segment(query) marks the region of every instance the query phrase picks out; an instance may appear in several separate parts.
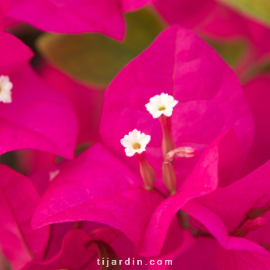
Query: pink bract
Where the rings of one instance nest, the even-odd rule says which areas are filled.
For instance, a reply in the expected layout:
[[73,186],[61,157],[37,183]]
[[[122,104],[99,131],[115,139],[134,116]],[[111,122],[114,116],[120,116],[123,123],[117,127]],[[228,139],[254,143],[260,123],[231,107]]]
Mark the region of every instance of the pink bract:
[[[232,133],[228,132],[216,140],[204,152],[194,170],[186,181],[186,185],[175,195],[166,199],[159,193],[142,189],[143,183],[141,179],[133,174],[126,166],[101,145],[95,145],[66,165],[56,177],[46,191],[33,219],[33,227],[39,227],[54,223],[83,220],[99,222],[109,225],[125,233],[136,246],[136,253],[145,256],[157,256],[161,250],[170,224],[177,211],[190,199],[209,193],[217,187],[219,161],[224,159],[224,149],[230,148]],[[226,143],[228,147],[224,147]]]
[[197,25],[204,22],[210,12],[214,9],[217,4],[214,0],[206,0],[202,1],[198,0],[190,0],[192,1],[184,0],[158,0],[154,2],[154,5],[159,12],[168,23],[172,25],[175,24],[179,24],[184,26],[188,28],[196,28]]
[[10,79],[13,83],[12,96],[13,100],[11,104],[0,104],[0,120],[1,124],[0,131],[0,141],[4,142],[0,148],[0,153],[4,153],[12,150],[28,148],[37,149],[54,153],[67,158],[73,157],[77,131],[77,120],[72,107],[66,98],[56,90],[43,83],[30,67],[26,66],[17,72],[9,73]]
[[[186,204],[182,209],[202,223],[212,235],[216,238],[223,248],[219,247],[220,259],[217,263],[229,267],[228,269],[234,265],[238,265],[238,268],[231,268],[234,269],[266,269],[270,266],[270,253],[260,245],[263,244],[268,245],[270,240],[269,227],[270,214],[268,212],[259,214],[266,219],[267,223],[253,231],[249,232],[244,237],[233,237],[233,232],[242,224],[244,220],[249,220],[248,214],[252,210],[263,207],[270,199],[270,161],[255,171],[243,178],[224,188],[219,188],[212,193]],[[250,268],[247,268],[247,262]],[[223,269],[221,266],[217,269]]]
[[195,0],[190,1],[188,0],[157,0],[154,4],[157,9],[169,24],[179,24],[192,29],[197,33],[206,37],[222,41],[227,40],[242,39],[244,36],[248,40],[251,51],[253,55],[248,55],[260,61],[263,57],[269,56],[270,47],[269,44],[270,28],[254,19],[246,15],[241,14],[229,7],[215,0],[207,0],[203,1]]
[[[237,241],[235,241],[234,245],[231,250],[227,250],[223,247],[214,239],[203,237],[198,237],[197,241],[193,247],[173,261],[172,266],[170,269],[174,270],[178,270],[180,265],[182,270],[188,270],[192,269],[201,270],[207,269],[208,270],[226,270],[230,269],[235,270],[247,270],[260,269],[264,270],[269,269],[270,265],[270,260],[269,256],[266,251],[261,250],[263,253],[241,249],[246,243],[241,239],[233,239]],[[230,240],[227,242],[231,242]]]
[[46,227],[36,230],[31,229],[31,219],[34,211],[40,199],[35,189],[30,181],[25,177],[1,164],[0,168],[1,178],[0,183],[1,197],[0,195],[1,205],[0,215],[1,219],[1,231],[0,235],[1,249],[6,257],[9,261],[14,269],[20,269],[24,264],[32,259],[36,255],[43,250],[47,242],[49,234],[49,229]]
[[247,99],[250,105],[253,115],[255,127],[255,131],[254,142],[252,146],[251,150],[242,168],[241,176],[248,174],[262,165],[270,159],[270,120],[268,116],[270,113],[270,109],[269,105],[270,101],[270,95],[269,91],[270,83],[270,78],[269,74],[265,74],[256,77],[244,85],[244,92]]
[[77,33],[96,32],[108,35],[118,40],[122,40],[124,36],[125,26],[123,15],[123,12],[130,11],[140,8],[152,0],[142,0],[138,1],[128,0],[101,0],[97,1],[93,0],[80,0],[76,1],[70,0],[56,0],[58,1],[46,0],[37,1],[33,0],[12,0],[9,9],[5,12],[5,16],[21,21],[26,22],[44,31],[63,33]]
[[14,36],[8,33],[0,32],[0,48],[1,52],[0,57],[0,73],[6,75],[7,73],[16,71],[25,66],[28,61],[33,55],[33,54],[30,49]]
[[8,75],[13,84],[12,93],[12,103],[4,104],[0,103],[0,120],[1,124],[0,131],[0,140],[2,143],[0,149],[0,154],[13,150],[28,148],[37,149],[50,152],[68,158],[72,158],[73,156],[77,132],[77,120],[71,105],[65,96],[55,89],[47,86],[29,66],[28,62],[32,54],[29,48],[16,38],[10,34],[2,32],[0,33],[1,47],[1,54],[0,75]]
[[224,188],[219,188],[211,194],[202,198],[198,199],[198,202],[208,208],[215,213],[221,218],[224,223],[226,227],[228,232],[231,233],[241,222],[245,217],[249,210],[256,207],[259,207],[270,199],[270,163],[268,162],[250,174],[243,178]]
[[77,144],[82,143],[98,140],[99,136],[98,132],[98,128],[99,124],[103,98],[105,89],[96,89],[93,87],[86,86],[75,81],[71,78],[64,74],[58,70],[50,66],[43,66],[43,68],[39,71],[43,79],[52,86],[58,89],[66,95],[74,107],[75,111],[77,115],[78,123],[78,129]]
[[[246,269],[250,270],[255,269],[269,269],[270,265],[270,258],[269,251],[266,250],[261,246],[245,238],[243,238],[228,236],[228,233],[221,219],[214,213],[207,208],[195,202],[190,202],[182,209],[202,223],[208,231],[210,233],[218,240],[219,244],[215,243],[212,238],[204,237],[198,239],[199,246],[196,248],[205,248],[211,246],[212,252],[205,256],[204,260],[209,266],[209,261],[211,261],[211,269],[219,269],[223,270],[228,269],[233,269],[242,270]],[[191,250],[195,258],[198,256],[200,257],[199,249]],[[195,269],[202,269],[201,266]],[[181,255],[178,260],[182,260]],[[183,254],[185,257],[187,254]]]
[[[136,246],[136,253],[145,256],[157,256],[161,250],[169,227],[175,215],[188,201],[214,191],[218,185],[219,175],[228,176],[221,185],[226,187],[239,161],[237,157],[240,152],[240,160],[243,160],[250,147],[253,136],[253,125],[250,111],[239,82],[233,72],[211,48],[189,30],[174,26],[161,33],[151,46],[122,70],[110,85],[105,95],[100,131],[105,145],[96,144],[64,167],[45,193],[33,219],[33,226],[39,227],[54,223],[83,220],[93,221],[106,224],[123,232]],[[163,193],[160,171],[162,166],[161,139],[162,135],[158,120],[154,120],[144,108],[150,97],[163,92],[173,95],[179,103],[174,110],[172,118],[172,133],[176,148],[183,145],[194,146],[199,150],[199,156],[190,163],[175,160],[175,168],[177,175],[182,175],[178,179],[178,193],[168,198]],[[142,188],[143,182],[139,174],[138,163],[124,155],[124,151],[119,139],[135,128],[151,136],[151,141],[147,147],[147,157],[159,176],[156,186],[158,190],[146,190]],[[237,137],[241,143],[238,147]]]
[[[126,158],[120,142],[123,137],[135,128],[146,134],[151,135],[151,140],[147,147],[147,151],[150,163],[157,171],[161,169],[162,161],[161,145],[162,133],[159,121],[154,119],[146,110],[145,106],[151,97],[163,92],[174,96],[179,102],[175,108],[172,117],[172,130],[173,140],[176,147],[187,145],[197,148],[199,154],[208,145],[220,134],[229,128],[233,128],[240,143],[240,157],[242,161],[250,149],[253,138],[253,122],[249,106],[245,98],[240,84],[234,73],[213,49],[192,32],[179,26],[172,26],[160,34],[149,48],[128,64],[117,76],[109,86],[105,94],[100,126],[100,131],[104,144],[121,158],[126,160],[134,169],[134,161]],[[176,164],[179,179],[184,179],[194,166],[197,158],[182,161]]]
[[154,2],[156,0],[121,0],[122,9],[124,12],[133,11],[138,9],[146,5],[146,4]]
[[[81,269],[79,268],[88,269],[100,269],[100,266],[97,265],[97,261],[98,257],[97,248],[94,241],[98,241],[100,245],[104,246],[107,245],[117,254],[117,258],[110,257],[110,260],[115,259],[119,259],[124,260],[133,256],[132,251],[133,247],[129,240],[122,234],[118,231],[114,229],[110,228],[102,228],[88,234],[82,230],[75,229],[68,232],[63,240],[62,246],[60,251],[55,256],[48,260],[37,262],[39,261],[34,260],[27,265],[23,268],[24,270],[63,269]],[[124,265],[124,269],[130,269],[129,267]]]
[[[49,259],[44,260],[34,259],[23,268],[25,270],[47,270],[51,269],[53,270],[57,268],[75,269],[80,265],[84,266],[84,269],[101,269],[97,264],[97,250],[93,241],[102,241],[113,249],[117,257],[117,263],[118,264],[121,259],[121,269],[144,269],[150,270],[159,269],[163,270],[167,269],[169,265],[156,266],[151,266],[149,262],[151,259],[158,260],[155,258],[145,258],[134,255],[134,245],[127,238],[124,234],[112,228],[99,228],[87,234],[85,231],[76,229],[70,230],[64,237],[61,248],[57,254]],[[184,232],[184,245],[182,242],[183,240],[178,238],[177,231],[173,230],[175,228],[169,228],[174,231],[171,235],[179,247],[179,243],[183,244],[177,251],[166,256],[160,255],[158,259],[167,260],[171,260],[194,244],[194,241],[189,233]],[[128,259],[131,261],[130,265],[125,265],[124,261]],[[167,249],[172,244],[169,240],[165,245]],[[142,265],[137,265],[136,261],[141,259]],[[136,260],[133,266],[132,260]],[[62,227],[64,224],[57,224]],[[110,257],[110,260],[115,259],[115,258]],[[105,263],[107,258],[105,256]],[[180,240],[181,242],[176,242]]]

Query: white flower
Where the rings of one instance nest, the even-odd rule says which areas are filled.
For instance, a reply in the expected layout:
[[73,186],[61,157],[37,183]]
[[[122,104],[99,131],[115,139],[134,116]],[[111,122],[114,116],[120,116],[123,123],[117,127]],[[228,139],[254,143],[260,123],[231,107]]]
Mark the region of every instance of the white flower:
[[124,138],[120,140],[121,143],[125,148],[126,155],[130,157],[137,153],[141,154],[142,152],[146,150],[146,145],[150,142],[151,136],[142,133],[136,129],[135,129],[131,132],[129,132],[129,134],[124,136]]
[[152,114],[153,118],[157,118],[161,116],[163,114],[168,117],[169,117],[172,115],[173,107],[177,105],[178,101],[174,100],[174,98],[168,94],[162,93],[161,95],[157,95],[151,98],[149,103],[145,105],[147,110],[148,111]]
[[11,93],[11,89],[13,88],[13,84],[10,81],[8,76],[2,76],[4,75],[0,76],[0,101],[4,103],[10,103],[12,102]]

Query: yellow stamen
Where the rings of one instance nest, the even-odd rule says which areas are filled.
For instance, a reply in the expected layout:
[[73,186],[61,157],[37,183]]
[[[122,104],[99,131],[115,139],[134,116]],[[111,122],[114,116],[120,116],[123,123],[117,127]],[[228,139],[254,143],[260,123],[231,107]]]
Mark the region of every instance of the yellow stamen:
[[136,143],[133,144],[133,149],[138,150],[142,147],[141,146],[140,144],[136,142]]
[[167,109],[166,108],[165,106],[161,106],[159,109],[159,111],[163,111]]

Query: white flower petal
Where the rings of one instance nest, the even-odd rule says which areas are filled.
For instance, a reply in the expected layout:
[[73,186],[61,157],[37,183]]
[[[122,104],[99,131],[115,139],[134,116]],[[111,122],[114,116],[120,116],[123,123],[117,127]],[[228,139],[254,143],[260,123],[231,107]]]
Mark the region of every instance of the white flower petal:
[[125,139],[126,135],[124,138],[120,140],[121,144],[125,147],[127,147],[131,144],[130,140]]
[[134,142],[138,141],[140,135],[140,131],[139,131],[136,129],[135,129],[132,131]]
[[151,138],[151,136],[150,135],[146,135],[143,133],[144,136],[139,140],[141,141],[139,141],[141,145],[145,145],[145,146],[150,142]]
[[142,133],[136,129],[135,129],[131,132],[129,132],[129,134],[124,136],[124,138],[120,140],[121,143],[125,148],[126,155],[130,157],[134,155],[136,153],[141,153],[146,150],[146,145],[150,142],[151,136]]
[[162,93],[160,96],[161,100],[166,100],[166,99],[168,96],[168,94]]
[[[130,142],[133,142],[133,140],[132,136],[126,135],[125,134],[124,139]],[[128,133],[131,134],[131,133],[132,132]]]
[[160,101],[160,97],[161,96],[157,95],[151,98],[150,99],[150,103],[155,103]]
[[136,151],[139,155],[140,154],[145,151],[145,149],[141,149]]
[[174,101],[170,101],[170,106],[173,107],[177,105],[178,103],[178,101],[176,100],[172,100]]
[[126,155],[129,157],[133,156],[136,152],[133,148],[129,147],[125,149]]
[[[147,110],[153,117],[153,118],[157,118],[161,116],[163,114],[168,117],[172,115],[173,107],[179,102],[175,100],[174,100],[173,96],[171,96],[165,93],[161,93],[161,95],[157,95],[151,98],[150,97],[150,102],[145,105]],[[160,109],[162,108],[163,110]]]
[[149,103],[145,105],[147,109],[147,110],[151,110],[156,109],[155,103]]
[[171,103],[175,101],[178,102],[176,104],[179,102],[175,100],[174,99],[172,96],[168,96],[166,100],[167,103]]
[[157,110],[156,112],[152,114],[153,118],[159,118],[163,113],[163,111],[161,111]]
[[8,76],[2,76],[4,75],[0,76],[0,101],[4,103],[10,103],[12,102],[11,93],[11,89],[13,88],[13,84],[10,81]]
[[163,114],[168,117],[172,116],[172,113],[173,109],[171,108],[169,108],[165,110],[164,109]]

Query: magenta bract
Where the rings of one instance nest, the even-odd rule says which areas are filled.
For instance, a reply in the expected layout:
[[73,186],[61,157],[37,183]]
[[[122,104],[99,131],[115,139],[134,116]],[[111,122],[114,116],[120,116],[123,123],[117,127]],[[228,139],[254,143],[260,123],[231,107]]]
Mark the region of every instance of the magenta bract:
[[67,158],[72,158],[74,151],[77,133],[77,120],[73,108],[65,96],[55,89],[47,86],[29,66],[28,61],[33,55],[29,48],[16,38],[10,34],[6,33],[0,33],[1,44],[0,69],[0,75],[8,76],[13,85],[12,92],[12,102],[5,104],[1,102],[0,107],[0,120],[1,124],[0,131],[0,139],[2,142],[0,149],[0,154],[13,150],[28,148],[37,149],[54,153]]
[[256,77],[244,85],[244,92],[247,99],[250,105],[253,114],[255,129],[254,143],[242,169],[242,176],[248,174],[262,165],[270,159],[270,120],[268,116],[270,113],[270,106],[269,108],[270,96],[269,90],[270,84],[270,78],[269,74],[265,74]]
[[[243,178],[224,188],[219,188],[212,193],[203,197],[199,198],[195,201],[187,203],[182,209],[202,223],[212,235],[216,238],[223,248],[219,247],[219,251],[222,255],[217,263],[223,265],[227,261],[226,266],[231,267],[237,263],[240,267],[236,269],[246,269],[246,261],[255,268],[261,265],[269,265],[270,261],[269,251],[264,248],[263,245],[267,246],[270,240],[269,227],[270,214],[265,206],[269,204],[270,194],[270,163],[268,162],[255,171]],[[264,218],[267,223],[259,225],[256,221],[260,216]],[[243,226],[249,222],[255,224],[251,227]]]
[[152,0],[141,0],[137,1],[127,0],[102,0],[96,1],[80,0],[76,1],[70,0],[56,0],[58,1],[46,0],[39,1],[31,0],[12,0],[11,4],[4,14],[6,17],[15,19],[19,21],[26,22],[44,31],[63,33],[68,33],[72,34],[79,33],[96,32],[104,34],[119,40],[122,40],[124,36],[125,26],[123,15],[123,12],[131,11],[139,8],[151,1]]
[[74,111],[66,97],[53,88],[51,88],[42,82],[40,78],[34,72],[30,67],[25,67],[16,72],[9,73],[10,79],[13,83],[12,96],[13,100],[11,104],[0,104],[0,120],[1,124],[0,131],[0,141],[6,142],[0,148],[0,154],[11,150],[28,148],[37,149],[54,153],[67,158],[73,158],[77,132],[77,120]]
[[40,198],[31,182],[25,177],[1,164],[0,169],[1,174],[0,187],[1,193],[0,197],[1,203],[0,216],[2,225],[0,235],[1,249],[6,257],[9,261],[14,269],[21,269],[22,266],[40,252],[41,252],[47,243],[50,228],[46,227],[36,230],[31,229],[31,218]]
[[44,66],[40,71],[42,77],[47,83],[63,92],[68,98],[74,107],[75,111],[77,115],[78,123],[78,130],[77,143],[83,143],[99,139],[98,128],[99,124],[102,105],[103,98],[105,89],[96,89],[93,87],[86,86],[75,81],[71,78],[64,74],[58,70],[50,66]]
[[227,40],[228,41],[245,37],[248,42],[249,48],[253,54],[248,56],[256,60],[260,60],[269,55],[270,46],[269,45],[270,28],[256,20],[249,17],[238,12],[217,0],[203,0],[205,1],[195,0],[190,1],[188,0],[157,0],[154,4],[160,13],[169,24],[180,24],[193,30],[197,33],[206,37],[221,41]]
[[[148,256],[155,256],[160,253],[170,224],[177,211],[187,202],[193,198],[199,197],[212,191],[218,186],[218,175],[219,161],[225,159],[220,157],[227,153],[223,149],[230,149],[231,139],[231,133],[229,132],[220,137],[208,147],[179,193],[166,199],[157,192],[145,190],[141,188],[143,184],[142,180],[133,174],[126,166],[100,145],[95,145],[65,166],[52,182],[44,195],[33,219],[33,227],[39,227],[54,223],[83,220],[93,221],[107,224],[125,233],[136,245],[136,251],[139,255]],[[228,147],[220,147],[225,143]]]
[[109,245],[119,256],[116,263],[119,263],[118,259],[124,259],[127,254],[132,257],[132,246],[128,240],[118,231],[114,229],[110,228],[97,229],[93,234],[88,234],[82,230],[75,229],[68,232],[63,240],[62,246],[60,251],[56,255],[50,259],[45,261],[38,261],[34,260],[27,265],[22,269],[26,270],[61,269],[81,269],[79,268],[88,269],[100,269],[97,263],[98,255],[96,246],[94,241],[101,241],[104,243]]
[[[219,135],[230,127],[234,129],[240,144],[240,157],[242,161],[250,148],[253,138],[253,123],[251,113],[240,84],[234,73],[218,55],[215,51],[192,32],[179,26],[172,26],[160,34],[150,47],[127,65],[110,84],[105,95],[100,127],[100,131],[104,144],[134,168],[134,161],[126,158],[120,142],[123,137],[135,128],[146,134],[152,135],[147,150],[149,160],[156,172],[160,171],[163,162],[161,148],[162,133],[159,121],[155,121],[145,108],[150,98],[163,92],[174,96],[179,102],[175,108],[172,117],[172,134],[175,147],[186,145],[194,147],[198,150],[199,156],[203,149]],[[179,182],[184,179],[194,166],[198,159],[188,159],[176,164]]]
[[0,47],[1,51],[0,58],[0,73],[6,75],[11,72],[12,72],[16,71],[25,66],[28,61],[33,55],[33,54],[30,49],[14,36],[8,33],[0,32]]
[[[169,227],[175,215],[188,201],[212,192],[217,188],[219,177],[224,176],[222,186],[226,186],[239,163],[238,154],[240,154],[240,162],[244,158],[251,144],[253,136],[253,125],[250,111],[237,78],[230,69],[212,49],[191,32],[178,26],[173,26],[161,33],[151,46],[122,70],[110,85],[106,93],[101,122],[101,135],[106,145],[96,144],[66,165],[53,181],[45,193],[33,219],[33,227],[39,227],[54,223],[83,220],[93,221],[106,224],[123,232],[136,246],[136,253],[145,256],[157,256],[161,250]],[[172,120],[172,130],[173,138],[176,148],[182,145],[195,146],[200,151],[197,159],[190,163],[187,170],[182,162],[176,162],[175,171],[183,177],[178,179],[177,193],[167,198],[164,194],[164,185],[161,180],[160,172],[162,164],[161,139],[162,135],[160,126],[144,108],[150,97],[163,92],[171,94],[179,102],[173,111]],[[135,128],[151,136],[151,142],[147,146],[146,155],[159,178],[156,184],[157,190],[146,190],[142,188],[144,182],[139,175],[138,163],[125,155],[119,140]],[[237,139],[241,142],[239,147]]]

